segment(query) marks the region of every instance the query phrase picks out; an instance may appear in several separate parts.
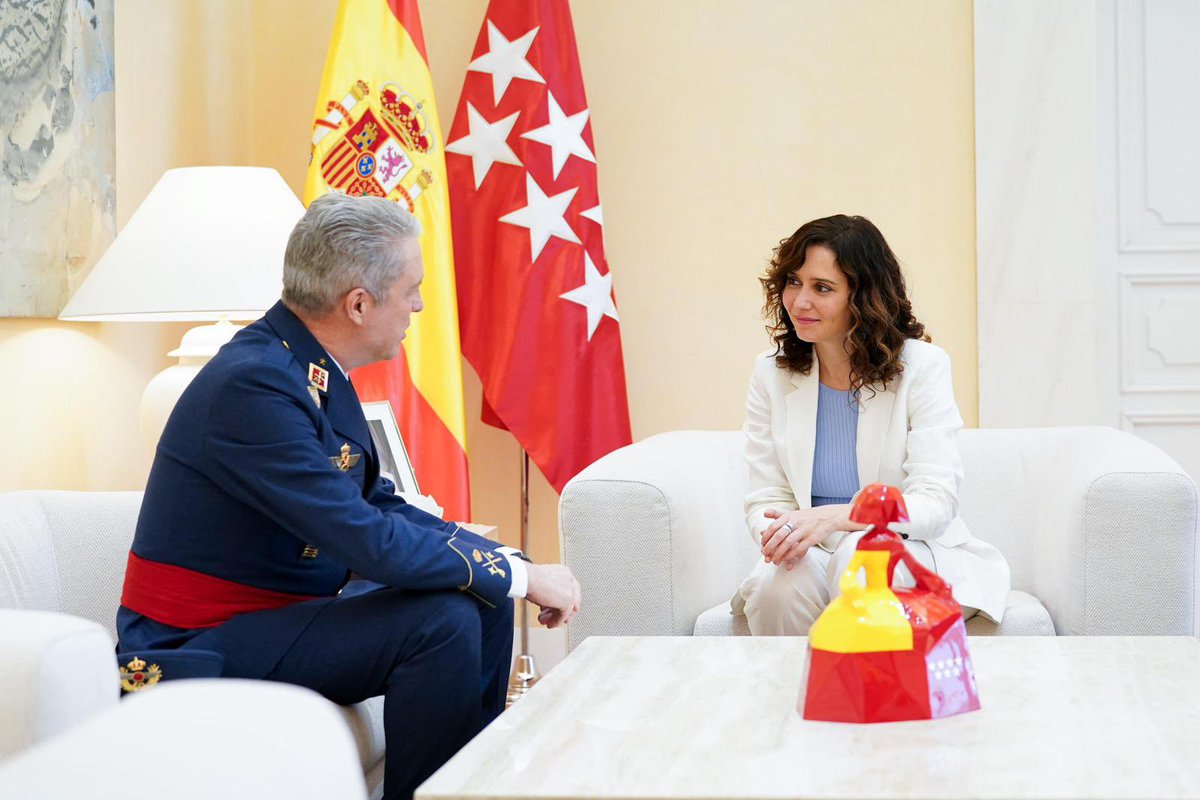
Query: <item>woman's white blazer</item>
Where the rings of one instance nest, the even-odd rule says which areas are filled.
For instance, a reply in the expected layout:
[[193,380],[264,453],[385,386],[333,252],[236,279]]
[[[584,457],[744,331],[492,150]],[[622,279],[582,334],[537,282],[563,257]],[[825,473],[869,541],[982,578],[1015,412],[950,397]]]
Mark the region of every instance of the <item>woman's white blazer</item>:
[[[952,585],[955,597],[961,605],[973,607],[998,622],[1002,619],[1010,587],[1010,572],[1004,557],[993,547],[973,537],[958,515],[958,495],[964,474],[956,436],[963,425],[953,394],[950,360],[946,352],[932,344],[910,338],[902,350],[903,371],[885,391],[862,390],[857,432],[857,467],[860,487],[876,482],[900,487],[911,521],[903,529],[911,540],[922,540],[929,546],[938,573]],[[747,525],[757,544],[770,521],[764,513],[767,508],[790,509],[811,507],[811,490],[819,385],[817,363],[808,376],[778,367],[769,352],[757,357],[748,392],[745,432],[750,485],[745,502]]]

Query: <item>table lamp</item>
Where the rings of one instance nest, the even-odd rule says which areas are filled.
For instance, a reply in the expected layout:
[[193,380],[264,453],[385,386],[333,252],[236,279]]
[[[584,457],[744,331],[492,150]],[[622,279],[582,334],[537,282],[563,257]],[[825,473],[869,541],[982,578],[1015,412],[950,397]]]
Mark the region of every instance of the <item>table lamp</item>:
[[305,209],[275,169],[253,167],[192,167],[169,170],[163,175],[60,313],[59,319],[73,321],[203,321],[214,323],[187,330],[179,347],[167,354],[180,360],[153,378],[143,394],[140,418],[142,439],[152,453],[174,404],[200,368],[242,327],[232,323],[257,319],[281,297],[283,256],[289,234]]

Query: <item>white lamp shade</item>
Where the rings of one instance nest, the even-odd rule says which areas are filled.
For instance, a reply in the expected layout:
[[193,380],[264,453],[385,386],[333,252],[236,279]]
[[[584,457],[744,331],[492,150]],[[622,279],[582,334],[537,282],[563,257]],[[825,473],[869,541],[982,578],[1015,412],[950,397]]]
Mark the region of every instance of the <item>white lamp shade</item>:
[[64,308],[60,320],[103,321],[181,321],[254,320],[279,300],[282,288],[283,255],[289,234],[305,209],[275,169],[255,167],[195,167],[170,170],[164,174]]

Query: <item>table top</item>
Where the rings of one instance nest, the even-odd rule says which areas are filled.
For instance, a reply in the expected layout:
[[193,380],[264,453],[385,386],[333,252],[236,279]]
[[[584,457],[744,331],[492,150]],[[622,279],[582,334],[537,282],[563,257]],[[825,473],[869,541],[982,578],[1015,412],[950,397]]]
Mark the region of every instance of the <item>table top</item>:
[[419,800],[462,798],[831,798],[1200,797],[1200,641],[1190,637],[976,637],[969,640],[983,709],[942,720],[861,725],[805,721],[797,711],[806,646],[805,638],[697,637],[591,637],[417,790]]

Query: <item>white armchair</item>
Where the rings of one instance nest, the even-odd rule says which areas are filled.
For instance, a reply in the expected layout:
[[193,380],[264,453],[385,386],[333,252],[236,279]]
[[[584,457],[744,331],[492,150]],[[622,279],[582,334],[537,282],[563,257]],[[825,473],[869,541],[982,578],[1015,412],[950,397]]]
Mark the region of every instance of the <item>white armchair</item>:
[[355,745],[335,706],[315,693],[299,687],[258,681],[216,680],[186,680],[162,685],[136,695],[0,764],[0,795],[5,797],[84,798],[91,800],[127,800],[131,797],[162,795],[178,800],[208,800],[212,798],[287,798],[291,800],[365,800],[367,793]]
[[[136,492],[23,491],[0,494],[0,643],[0,715],[0,758],[50,737],[117,703],[119,684],[114,648],[115,616],[142,495]],[[373,797],[381,794],[384,764],[383,698],[338,709],[357,743],[360,766]],[[156,694],[169,685],[165,684],[144,693]]]
[[[959,437],[966,472],[959,511],[973,534],[999,548],[1011,565],[1013,591],[1001,626],[977,616],[967,626],[974,635],[1132,634],[1187,635],[1196,632],[1197,486],[1160,448],[1111,428],[1076,428],[964,430]],[[583,587],[585,603],[568,630],[569,649],[591,635],[749,635],[745,617],[733,615],[728,602],[757,557],[741,509],[747,483],[741,432],[681,431],[654,436],[605,456],[575,477],[564,489],[559,507],[562,554]]]

